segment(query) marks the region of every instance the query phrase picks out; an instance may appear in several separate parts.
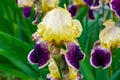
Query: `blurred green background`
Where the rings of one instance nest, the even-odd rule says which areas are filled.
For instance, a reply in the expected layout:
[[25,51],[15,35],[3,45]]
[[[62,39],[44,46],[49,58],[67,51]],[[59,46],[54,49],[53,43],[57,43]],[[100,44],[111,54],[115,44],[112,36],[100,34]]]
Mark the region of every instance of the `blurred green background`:
[[[0,0],[0,80],[46,80],[46,74],[50,73],[46,66],[44,69],[38,69],[38,66],[36,65],[32,65],[28,62],[27,57],[28,54],[31,49],[34,48],[34,43],[32,40],[31,35],[35,32],[37,28],[36,25],[32,25],[32,22],[34,18],[34,11],[33,9],[30,16],[27,20],[23,15],[22,8],[18,8],[17,4],[16,4],[15,0]],[[88,8],[89,7],[85,6],[81,8],[80,8],[77,14],[76,18],[81,22],[83,27],[83,31],[82,35],[78,38],[78,40],[83,51],[86,55],[86,57],[84,61],[82,62],[80,62],[80,73],[84,75],[84,76],[83,80],[120,80],[120,49],[117,49],[113,50],[113,55],[112,53],[113,59],[112,64],[109,68],[102,70],[104,69],[100,68],[96,69],[91,66],[90,63],[89,58],[90,60],[90,53],[93,45],[95,41],[99,39],[99,32],[105,27],[101,24],[103,23],[103,18],[107,20],[107,19],[111,18],[111,13],[109,9],[107,10],[106,11],[104,7],[100,9],[102,10],[100,11],[95,11],[95,20],[89,20],[87,14],[88,16]],[[69,4],[68,1],[69,0],[59,0],[61,1],[59,6],[63,7],[64,3]],[[106,13],[106,15],[104,18],[104,13]]]

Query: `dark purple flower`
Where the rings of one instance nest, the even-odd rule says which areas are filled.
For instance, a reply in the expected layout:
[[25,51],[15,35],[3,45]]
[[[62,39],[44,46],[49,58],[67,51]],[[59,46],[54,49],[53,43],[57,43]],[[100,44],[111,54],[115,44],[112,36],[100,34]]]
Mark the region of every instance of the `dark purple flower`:
[[111,3],[110,4],[111,8],[116,14],[117,15],[120,17],[120,0],[111,0]]
[[23,9],[23,13],[26,18],[28,18],[30,15],[31,7],[24,7]]
[[79,61],[84,59],[84,55],[85,56],[79,47],[79,46],[72,42],[69,42],[67,45],[67,51],[65,55],[66,62],[69,64],[67,65],[69,65],[74,68],[74,69],[79,70],[80,65],[79,67]]
[[78,10],[78,6],[76,5],[72,5],[74,4],[70,5],[68,9],[71,14],[72,17],[75,17]]
[[47,65],[49,61],[50,57],[50,53],[48,47],[49,49],[49,46],[47,42],[41,42],[40,44],[36,44],[35,46],[35,50],[34,48],[30,53],[29,52],[28,59],[31,64],[36,64],[36,62],[39,66],[39,68],[41,68]]
[[92,66],[96,68],[101,67],[105,68],[104,69],[110,66],[111,62],[112,62],[112,58],[110,49],[106,48],[102,48],[101,46],[98,46],[94,47],[94,48],[91,53],[91,56],[90,61]]

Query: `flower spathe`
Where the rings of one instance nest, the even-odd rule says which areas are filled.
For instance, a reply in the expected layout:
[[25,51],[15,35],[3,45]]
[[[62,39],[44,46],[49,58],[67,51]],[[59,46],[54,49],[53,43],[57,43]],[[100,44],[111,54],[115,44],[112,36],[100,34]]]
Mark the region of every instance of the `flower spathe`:
[[112,49],[119,47],[120,47],[120,28],[117,26],[115,26],[115,22],[111,19],[107,20],[103,25],[105,25],[105,27],[100,33],[99,37],[99,41],[95,43],[96,47],[95,45],[91,53],[91,57],[90,61],[91,63],[95,68],[102,67],[105,69],[105,68],[109,67],[112,61],[112,52],[111,54]]
[[[72,18],[69,12],[65,9],[59,7],[52,10],[45,15],[41,23],[38,24],[38,28],[37,32],[33,35],[33,37],[36,41],[36,45],[39,45],[39,47],[35,47],[35,49],[30,52],[28,58],[29,61],[33,63],[34,62],[39,64],[39,68],[41,68],[48,64],[49,63],[48,67],[49,65],[50,74],[47,76],[49,80],[53,79],[58,80],[60,79],[60,75],[57,68],[58,68],[57,65],[58,63],[54,60],[56,60],[56,57],[60,57],[61,59],[61,55],[63,55],[65,56],[65,60],[67,63],[67,65],[75,70],[75,74],[77,74],[77,70],[78,72],[80,66],[79,65],[79,61],[84,59],[85,56],[81,50],[76,40],[75,39],[81,35],[82,31],[82,27],[79,21],[75,19],[72,19]],[[61,52],[62,47],[60,46],[64,45],[66,46],[66,50],[63,51],[65,52]],[[73,80],[77,78],[81,78],[79,77],[81,76],[75,75],[77,77],[72,77],[72,79],[68,79],[69,80]],[[70,78],[71,78],[72,74],[70,72],[69,77]],[[57,66],[53,66],[51,67],[52,64],[54,64]],[[37,54],[37,56],[33,55],[36,54]],[[55,69],[52,68],[55,67]]]

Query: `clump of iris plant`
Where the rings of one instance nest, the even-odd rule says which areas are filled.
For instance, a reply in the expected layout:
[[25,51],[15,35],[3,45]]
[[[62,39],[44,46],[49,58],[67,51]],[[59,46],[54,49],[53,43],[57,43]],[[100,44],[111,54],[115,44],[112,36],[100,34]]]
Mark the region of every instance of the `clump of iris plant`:
[[[81,80],[83,76],[78,72],[80,67],[79,62],[79,61],[83,60],[85,56],[83,52],[82,52],[76,39],[76,38],[80,36],[82,32],[82,28],[81,24],[78,20],[74,19],[72,19],[71,15],[66,9],[58,7],[59,8],[56,8],[47,13],[43,19],[37,26],[38,27],[37,31],[33,34],[33,38],[35,41],[35,48],[29,53],[28,58],[29,62],[33,64],[38,64],[39,66],[39,68],[43,68],[44,66],[48,65],[49,71],[51,72],[47,75],[47,79],[50,80]],[[65,48],[63,47],[64,45],[65,47]]]
[[26,18],[28,18],[30,15],[30,13],[33,6],[35,10],[35,21],[34,19],[33,24],[37,23],[38,21],[38,19],[41,13],[44,13],[45,14],[49,11],[53,9],[58,6],[59,2],[59,0],[17,0],[18,6],[23,8],[23,13]]
[[96,42],[91,53],[91,56],[90,61],[93,67],[94,66],[96,68],[102,67],[104,69],[110,66],[112,61],[112,50],[116,48],[120,48],[120,28],[117,26],[115,26],[115,22],[111,19],[109,20],[104,23],[105,27],[100,33],[99,37],[99,41]]

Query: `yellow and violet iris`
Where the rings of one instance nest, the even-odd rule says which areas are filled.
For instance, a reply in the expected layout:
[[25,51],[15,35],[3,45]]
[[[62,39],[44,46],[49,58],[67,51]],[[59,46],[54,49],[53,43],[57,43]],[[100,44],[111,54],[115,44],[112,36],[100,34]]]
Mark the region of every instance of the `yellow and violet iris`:
[[105,27],[100,33],[99,37],[99,41],[96,42],[93,49],[91,53],[91,57],[90,61],[91,63],[95,68],[102,67],[105,69],[105,68],[109,67],[112,61],[112,51],[111,53],[112,49],[120,47],[120,28],[117,26],[115,26],[115,22],[110,19],[111,20],[109,20],[104,23]]
[[[75,19],[72,19],[72,18],[69,12],[65,9],[58,7],[48,12],[43,19],[41,23],[39,23],[37,27],[38,27],[37,31],[33,34],[33,39],[36,41],[35,48],[29,53],[28,58],[29,62],[33,64],[36,64],[36,62],[39,66],[39,68],[43,68],[44,66],[48,65],[49,71],[50,69],[50,74],[47,75],[47,78],[50,80],[59,80],[63,79],[68,80],[79,80],[83,77],[76,71],[78,71],[80,66],[79,65],[79,61],[84,59],[85,56],[81,50],[78,43],[77,42],[76,38],[80,36],[82,32],[82,27],[79,21]],[[62,74],[61,75],[58,68],[59,66],[62,70]],[[63,46],[67,47],[66,48],[66,49],[62,47]]]
[[59,0],[17,0],[18,5],[19,7],[23,7],[23,12],[25,17],[28,18],[30,14],[30,12],[33,6],[34,6],[35,10],[35,21],[32,23],[36,23],[38,19],[38,18],[42,12],[46,14],[47,12],[53,9],[58,6],[59,2]]

